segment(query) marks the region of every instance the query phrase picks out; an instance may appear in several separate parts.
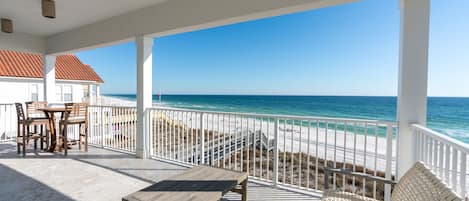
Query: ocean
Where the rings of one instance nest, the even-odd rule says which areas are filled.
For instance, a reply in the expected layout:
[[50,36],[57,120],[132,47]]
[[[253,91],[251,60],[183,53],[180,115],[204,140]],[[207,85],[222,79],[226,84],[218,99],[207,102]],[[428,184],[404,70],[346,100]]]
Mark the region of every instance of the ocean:
[[[349,96],[281,96],[237,95],[163,95],[160,103],[164,106],[178,108],[215,111],[236,112],[291,115],[333,117],[367,119],[374,119],[388,121],[396,121],[396,113],[397,97],[391,97]],[[469,98],[443,97],[428,97],[428,103],[427,126],[432,129],[469,144]],[[129,100],[136,100],[136,95],[112,95],[107,96]],[[154,94],[153,101],[158,104],[158,97]]]

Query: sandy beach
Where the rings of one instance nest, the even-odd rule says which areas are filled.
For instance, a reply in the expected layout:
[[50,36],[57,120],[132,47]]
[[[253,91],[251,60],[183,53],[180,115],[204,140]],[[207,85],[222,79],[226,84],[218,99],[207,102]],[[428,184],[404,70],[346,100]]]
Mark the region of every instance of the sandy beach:
[[[320,158],[325,158],[328,160],[366,166],[367,168],[381,171],[385,171],[386,165],[386,138],[371,133],[365,135],[343,130],[312,126],[308,127],[286,123],[280,123],[278,133],[278,147],[280,151],[308,154]],[[222,133],[228,136],[231,135],[233,140],[240,138],[242,135],[263,133],[269,140],[273,140],[275,135],[274,131],[275,126],[273,121],[262,120],[254,118],[248,115],[241,115],[239,116],[210,113],[204,116],[205,129]],[[154,106],[168,111],[165,115],[189,128],[199,129],[200,125],[200,119],[196,116],[190,117],[188,113],[183,111],[175,113],[168,112],[176,108],[163,107],[158,104],[154,104]],[[135,106],[135,102],[112,97],[103,96],[104,103],[120,106]],[[392,158],[393,158],[392,168],[394,173],[396,152],[395,147],[395,140],[393,140]]]

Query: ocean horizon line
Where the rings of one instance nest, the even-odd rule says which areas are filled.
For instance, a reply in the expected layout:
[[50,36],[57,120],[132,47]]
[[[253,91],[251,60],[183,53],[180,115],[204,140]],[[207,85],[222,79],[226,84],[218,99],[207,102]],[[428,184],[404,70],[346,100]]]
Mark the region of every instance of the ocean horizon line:
[[[397,96],[385,95],[300,95],[278,94],[188,94],[162,94],[154,93],[151,95],[155,96],[159,95],[164,96],[213,96],[272,96],[289,97],[287,96],[296,97],[386,97],[397,98]],[[469,96],[426,96],[429,98],[469,98]],[[136,93],[104,93],[101,95],[105,96],[108,95],[112,96],[113,95],[136,95]]]

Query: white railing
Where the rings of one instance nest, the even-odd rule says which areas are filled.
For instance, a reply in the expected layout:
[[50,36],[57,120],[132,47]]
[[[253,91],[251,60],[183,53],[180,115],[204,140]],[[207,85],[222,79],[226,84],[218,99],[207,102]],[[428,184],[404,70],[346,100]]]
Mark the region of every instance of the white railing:
[[[151,145],[151,156],[158,159],[189,165],[207,164],[247,172],[255,180],[281,187],[312,191],[321,191],[323,187],[323,168],[327,166],[341,168],[346,168],[391,179],[395,174],[396,166],[395,123],[366,120],[310,117],[235,113],[198,111],[194,110],[151,108],[147,113],[150,122],[149,126]],[[334,174],[331,181],[334,188],[349,186],[345,190],[380,199],[390,196],[390,186]]]
[[123,151],[131,153],[135,153],[136,149],[136,107],[108,106],[89,106],[88,111],[88,129],[89,143],[106,148]]
[[[368,120],[313,117],[217,112],[160,108],[150,108],[145,113],[148,124],[151,156],[158,159],[189,165],[207,164],[247,172],[253,180],[284,188],[317,192],[323,191],[323,167],[344,168],[393,179],[396,171],[396,148],[395,139],[397,130],[394,122],[387,122]],[[93,106],[89,106],[88,125],[89,143],[93,145],[132,153],[136,152],[136,107],[116,106]],[[391,190],[390,186],[355,178],[333,175],[331,182],[333,187],[379,199],[389,198]],[[13,104],[0,105],[0,113],[11,117],[7,119],[16,119],[16,112]],[[16,136],[16,121],[8,124],[8,136]],[[70,128],[69,135],[74,136],[76,128]],[[1,119],[3,124],[8,121]]]
[[17,120],[16,109],[14,104],[0,104],[0,142],[6,141],[10,141],[15,139],[17,135]]
[[[0,142],[10,141],[16,139],[18,127],[17,122],[17,115],[16,108],[14,102],[9,104],[0,104]],[[69,125],[67,128],[68,137],[70,140],[79,138],[78,134],[79,126],[77,125]],[[55,107],[63,107],[63,103],[51,103],[50,106]],[[61,117],[60,114],[56,116],[57,126]],[[42,127],[44,134],[48,128]],[[58,125],[56,128],[58,133],[60,133]],[[24,104],[22,109],[25,109]],[[34,129],[41,129],[39,127]]]
[[[89,106],[89,122],[88,127],[89,139],[89,143],[95,145],[118,150],[134,153],[136,149],[135,139],[136,139],[136,107],[110,106]],[[17,133],[17,118],[16,109],[14,104],[0,104],[0,142],[15,140]],[[70,125],[67,127],[68,139],[78,139],[79,127],[78,125]],[[50,107],[64,107],[63,103],[50,103]],[[56,116],[57,122],[61,119],[60,115]],[[60,133],[58,126],[56,133]]]
[[454,190],[464,197],[468,197],[469,182],[467,182],[469,178],[469,166],[467,156],[469,153],[469,145],[456,140],[432,130],[423,126],[414,124],[412,126],[415,136],[415,156],[416,160],[423,161],[428,166]]

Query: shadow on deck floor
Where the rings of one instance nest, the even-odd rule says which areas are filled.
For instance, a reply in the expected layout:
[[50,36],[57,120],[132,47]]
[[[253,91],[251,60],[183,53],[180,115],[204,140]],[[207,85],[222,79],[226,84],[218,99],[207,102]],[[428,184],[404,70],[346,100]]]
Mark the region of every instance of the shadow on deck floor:
[[[186,170],[187,168],[155,160],[143,160],[127,154],[98,148],[90,146],[88,152],[77,151],[76,147],[69,152],[69,156],[65,158],[61,153],[54,153],[35,152],[29,149],[26,157],[22,157],[16,153],[16,143],[0,143],[0,190],[1,200],[11,200],[24,201],[35,200],[39,201],[46,200],[54,201],[63,200],[103,201],[120,200],[124,196]],[[320,198],[256,184],[250,183],[248,187],[248,200],[256,201],[279,200],[319,200]],[[222,200],[227,201],[240,200],[240,195],[229,192]]]

